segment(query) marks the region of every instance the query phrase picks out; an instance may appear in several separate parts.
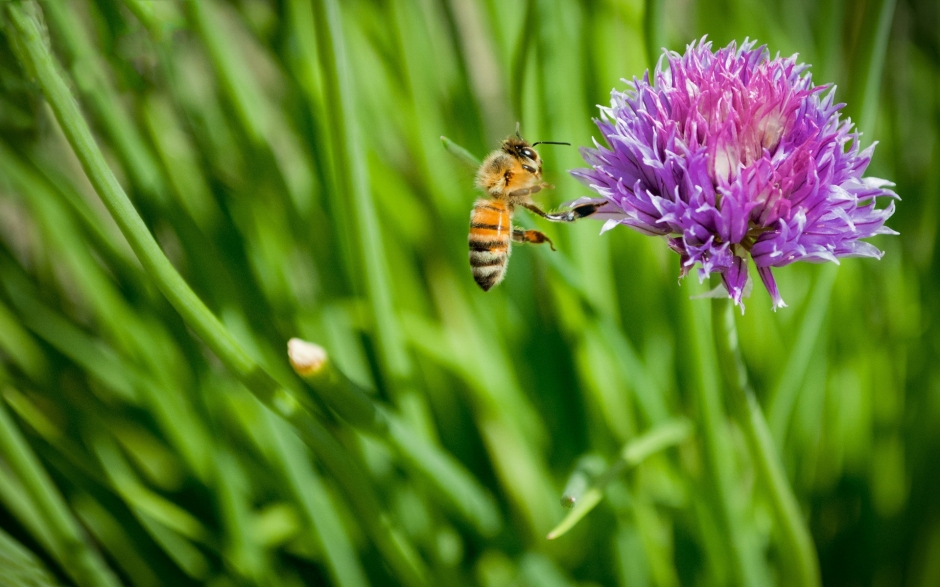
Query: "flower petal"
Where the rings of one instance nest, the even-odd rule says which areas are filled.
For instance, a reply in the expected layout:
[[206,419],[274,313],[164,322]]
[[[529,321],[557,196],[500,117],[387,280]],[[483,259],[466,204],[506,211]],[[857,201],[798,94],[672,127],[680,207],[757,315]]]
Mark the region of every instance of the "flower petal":
[[787,305],[781,297],[770,267],[757,267],[758,273],[773,302],[773,306],[774,311],[781,307],[786,307]]

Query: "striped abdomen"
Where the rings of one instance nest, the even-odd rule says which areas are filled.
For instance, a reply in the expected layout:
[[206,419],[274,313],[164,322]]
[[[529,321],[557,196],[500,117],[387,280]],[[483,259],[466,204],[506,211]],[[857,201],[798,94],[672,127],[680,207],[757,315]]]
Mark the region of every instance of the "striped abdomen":
[[483,290],[487,291],[500,282],[504,277],[510,252],[512,228],[510,207],[505,201],[480,199],[475,202],[471,215],[469,239],[469,259],[474,279]]

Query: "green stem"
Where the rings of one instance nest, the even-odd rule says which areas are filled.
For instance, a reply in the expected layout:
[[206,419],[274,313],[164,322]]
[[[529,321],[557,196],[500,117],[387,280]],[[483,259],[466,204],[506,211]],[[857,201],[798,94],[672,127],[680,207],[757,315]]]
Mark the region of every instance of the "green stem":
[[0,454],[23,485],[25,492],[33,502],[36,510],[52,541],[53,554],[69,576],[80,586],[119,586],[119,582],[95,550],[90,546],[62,496],[21,434],[0,400]]
[[734,485],[733,445],[722,404],[715,352],[709,337],[712,327],[709,314],[701,305],[686,301],[690,315],[699,378],[698,399],[701,411],[701,428],[707,462],[717,498],[721,530],[728,545],[727,551],[731,559],[731,569],[735,584],[748,587],[762,583],[759,578],[760,573],[741,524],[742,517]]
[[651,72],[656,66],[661,51],[665,45],[665,35],[663,23],[664,19],[664,0],[645,0],[644,7],[643,21],[644,43],[646,51],[648,66]]
[[440,136],[443,145],[446,150],[471,168],[478,168],[482,162],[468,150],[445,136]]
[[814,545],[773,443],[770,432],[759,405],[749,384],[738,342],[731,302],[726,299],[713,299],[712,304],[713,332],[718,364],[722,367],[728,390],[728,399],[736,420],[742,431],[760,480],[765,485],[781,531],[781,547],[788,568],[792,569],[798,585],[810,587],[820,586],[820,573]]
[[364,471],[350,463],[351,456],[329,431],[312,418],[292,421],[301,440],[316,453],[336,479],[353,508],[384,559],[394,571],[396,577],[404,586],[415,587],[427,585],[427,570],[414,548],[391,523],[383,511]]
[[23,4],[35,7],[35,3],[14,3],[6,6],[19,51],[18,56],[27,70],[34,74],[55,116],[94,188],[145,269],[154,279],[163,293],[192,329],[213,351],[266,404],[273,404],[279,387],[272,377],[260,368],[188,286],[161,250],[111,170],[97,145],[76,101],[59,71],[57,64],[42,37],[36,18]]
[[337,586],[342,587],[364,586],[368,584],[364,571],[357,557],[355,549],[324,482],[306,457],[305,452],[295,449],[297,438],[290,438],[290,433],[278,425],[277,419],[270,415],[266,419],[268,423],[269,437],[278,448],[276,452],[278,460],[283,469],[285,478],[311,523],[313,533],[319,541],[328,567]]
[[795,342],[785,364],[779,381],[770,395],[767,409],[768,421],[773,438],[778,445],[783,445],[795,406],[799,398],[799,392],[813,357],[817,355],[820,344],[818,335],[828,314],[832,290],[838,271],[838,266],[830,265],[821,269],[809,301]]
[[[110,140],[133,181],[152,200],[165,205],[167,198],[164,179],[156,158],[120,99],[111,81],[113,77],[98,53],[95,44],[81,23],[78,2],[51,2],[43,4],[43,13],[64,50],[71,58],[71,71],[80,95],[100,122],[102,129]],[[94,6],[83,6],[82,10],[87,11]],[[92,18],[101,16],[92,14]]]
[[395,317],[394,305],[391,294],[387,267],[382,253],[384,249],[375,206],[371,196],[365,153],[362,147],[354,114],[355,98],[342,30],[340,7],[335,0],[322,0],[312,2],[326,93],[327,114],[333,122],[329,125],[333,147],[333,162],[336,169],[336,180],[342,189],[342,198],[353,214],[350,228],[357,238],[366,291],[373,317],[384,372],[394,386],[410,373],[410,361],[404,350]]
[[257,86],[248,80],[251,70],[245,67],[244,59],[237,50],[233,50],[234,39],[219,22],[224,17],[220,15],[216,6],[210,2],[186,2],[185,6],[193,29],[198,32],[205,46],[226,93],[229,97],[240,122],[249,138],[257,147],[265,144],[269,135],[271,114],[267,105]]
[[599,503],[607,485],[626,471],[636,467],[647,458],[669,447],[678,445],[688,437],[693,429],[690,423],[684,420],[671,420],[658,425],[625,445],[621,450],[618,459],[605,471],[598,476],[588,489],[579,495],[567,494],[563,497],[563,504],[566,499],[574,506],[566,516],[547,536],[548,541],[555,539],[566,533],[572,528]]
[[371,193],[366,154],[361,142],[356,117],[356,97],[343,34],[340,6],[336,0],[320,0],[312,3],[322,73],[326,97],[326,114],[329,118],[335,176],[341,195],[340,206],[348,206],[352,214],[349,230],[355,236],[356,246],[374,326],[380,365],[397,405],[408,421],[428,439],[435,437],[433,425],[426,402],[413,389],[413,368],[396,316],[389,272],[385,257],[381,228]]
[[323,362],[314,373],[301,374],[305,381],[323,402],[346,422],[357,429],[388,442],[398,453],[406,464],[423,476],[457,513],[473,524],[483,536],[492,536],[500,529],[501,521],[498,508],[493,498],[461,464],[435,443],[425,441],[396,413],[379,405],[361,388],[349,379],[324,351]]
[[880,0],[880,3],[873,3],[869,10],[877,8],[877,16],[874,20],[874,30],[869,42],[864,67],[860,76],[863,80],[861,105],[858,128],[864,132],[874,133],[877,114],[880,90],[888,46],[888,41],[896,5],[896,0]]
[[58,66],[42,36],[36,15],[38,8],[33,1],[5,5],[12,27],[12,37],[24,68],[35,76],[69,142],[90,181],[146,271],[192,330],[262,403],[295,426],[303,440],[334,474],[357,515],[381,553],[408,586],[425,584],[423,568],[411,545],[396,533],[383,514],[374,490],[355,460],[320,422],[300,406],[295,398],[258,365],[188,286],[163,253],[109,167],[96,143],[76,101],[59,71]]

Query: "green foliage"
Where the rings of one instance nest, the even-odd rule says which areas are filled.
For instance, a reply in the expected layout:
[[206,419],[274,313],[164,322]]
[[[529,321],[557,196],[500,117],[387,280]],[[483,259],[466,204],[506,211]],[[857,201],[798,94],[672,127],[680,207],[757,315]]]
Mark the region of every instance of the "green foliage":
[[[935,471],[940,452],[940,340],[931,322],[940,301],[936,250],[940,175],[940,41],[937,6],[931,0],[828,2],[488,0],[226,0],[0,2],[0,582],[27,585],[557,585],[811,585],[814,561],[795,564],[803,528],[810,529],[824,585],[940,585],[940,485]],[[889,224],[901,237],[878,237],[884,260],[847,260],[840,266],[793,265],[775,272],[789,307],[774,313],[765,290],[756,286],[744,316],[733,316],[739,347],[715,347],[711,332],[726,332],[693,277],[676,286],[677,259],[662,242],[620,228],[598,237],[598,222],[552,226],[519,212],[517,222],[546,231],[559,248],[516,247],[505,283],[485,294],[472,282],[466,260],[467,219],[474,197],[472,165],[520,123],[525,138],[590,145],[597,103],[656,60],[660,43],[675,51],[705,34],[718,45],[749,36],[812,64],[816,82],[833,82],[867,142],[880,141],[869,174],[894,180],[903,199]],[[537,196],[549,208],[588,193],[564,171],[583,165],[575,148],[544,146],[546,179],[557,188]],[[329,353],[329,376],[300,379],[287,362],[286,343],[293,336],[317,342]],[[743,361],[750,384],[721,373],[732,354]]]

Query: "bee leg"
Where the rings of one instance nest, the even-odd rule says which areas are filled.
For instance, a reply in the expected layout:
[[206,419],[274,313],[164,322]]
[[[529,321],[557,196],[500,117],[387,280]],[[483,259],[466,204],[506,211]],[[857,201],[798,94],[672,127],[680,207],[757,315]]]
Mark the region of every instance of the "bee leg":
[[537,244],[548,243],[552,251],[557,251],[549,237],[540,231],[535,230],[513,229],[512,240],[516,242]]
[[595,204],[593,203],[580,205],[563,212],[547,213],[542,210],[532,203],[523,203],[522,205],[529,210],[551,221],[558,222],[573,222],[577,220],[594,214],[602,204]]
[[531,195],[540,191],[543,189],[553,189],[554,185],[543,183],[538,185],[526,188],[515,190],[507,194],[510,199],[516,199]]

